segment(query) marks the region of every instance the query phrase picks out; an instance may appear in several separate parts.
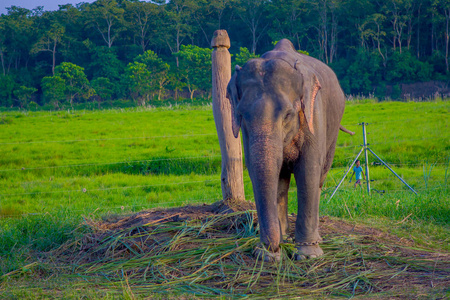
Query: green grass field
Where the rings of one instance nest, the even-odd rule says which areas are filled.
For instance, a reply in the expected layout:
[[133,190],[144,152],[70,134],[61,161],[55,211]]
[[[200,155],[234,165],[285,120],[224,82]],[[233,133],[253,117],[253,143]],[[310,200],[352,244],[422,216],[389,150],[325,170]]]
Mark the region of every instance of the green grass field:
[[[35,112],[5,112],[0,115],[0,276],[21,268],[39,259],[40,253],[51,250],[82,235],[87,229],[82,225],[87,218],[94,219],[116,214],[124,214],[150,208],[178,206],[196,203],[211,203],[220,199],[220,154],[211,105],[143,109],[136,108],[85,111]],[[327,215],[373,226],[414,240],[418,246],[450,252],[450,200],[448,186],[450,171],[450,101],[422,102],[377,102],[368,100],[357,103],[347,103],[342,125],[357,133],[354,137],[340,132],[334,163],[326,182],[321,201],[321,215]],[[385,168],[371,163],[378,161],[369,154],[371,186],[374,190],[369,197],[364,189],[353,189],[348,177],[336,195],[330,200],[331,192],[361,148],[362,134],[360,122],[370,123],[367,128],[370,148],[393,167],[396,172],[418,192],[417,197]],[[296,198],[295,183],[291,182],[290,212],[296,212]],[[244,179],[247,200],[253,198],[251,183],[245,172]],[[14,286],[8,278],[0,289]],[[364,165],[364,155],[359,158]]]

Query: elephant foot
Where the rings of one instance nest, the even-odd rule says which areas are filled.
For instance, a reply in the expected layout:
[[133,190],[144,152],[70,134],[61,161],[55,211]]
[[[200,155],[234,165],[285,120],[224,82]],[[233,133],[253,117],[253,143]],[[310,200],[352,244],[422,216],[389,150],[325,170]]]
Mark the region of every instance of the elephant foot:
[[288,235],[283,235],[283,242],[286,243],[294,243],[294,238]]
[[280,261],[281,257],[281,252],[279,248],[277,252],[272,252],[266,249],[263,245],[260,245],[256,247],[253,252],[254,257],[258,258],[262,258],[265,262],[276,262]]
[[303,260],[312,258],[316,258],[322,256],[324,252],[321,248],[318,243],[314,243],[308,244],[304,243],[306,244],[301,244],[296,246],[296,252],[294,255],[295,260]]

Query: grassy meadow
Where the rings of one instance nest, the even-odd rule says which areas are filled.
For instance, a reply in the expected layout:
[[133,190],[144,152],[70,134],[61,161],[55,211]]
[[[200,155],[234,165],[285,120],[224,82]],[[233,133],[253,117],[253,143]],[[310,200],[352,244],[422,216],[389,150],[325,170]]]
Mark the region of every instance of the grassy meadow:
[[[0,112],[0,271],[1,293],[8,289],[14,289],[15,280],[27,282],[28,275],[19,279],[1,276],[19,270],[38,260],[44,252],[52,250],[82,235],[89,230],[85,223],[87,219],[98,219],[117,214],[126,214],[156,207],[168,207],[199,203],[212,203],[221,199],[220,178],[220,154],[211,105],[186,106],[45,112]],[[450,200],[448,186],[450,171],[450,101],[420,102],[379,102],[367,100],[347,103],[342,125],[357,133],[353,137],[341,132],[338,139],[335,160],[322,193],[321,214],[372,226],[412,240],[420,247],[450,252]],[[374,163],[378,160],[369,153],[370,176],[373,191],[369,197],[364,188],[353,188],[353,182],[349,183],[350,173],[335,196],[330,200],[330,194],[362,147],[361,122],[370,123],[367,127],[369,147],[395,170],[419,195],[414,194],[384,167]],[[292,181],[289,197],[289,212],[296,213],[296,184]],[[252,185],[246,172],[244,178],[246,199],[253,199]],[[84,294],[96,296],[88,289]],[[364,154],[359,159],[365,164]]]

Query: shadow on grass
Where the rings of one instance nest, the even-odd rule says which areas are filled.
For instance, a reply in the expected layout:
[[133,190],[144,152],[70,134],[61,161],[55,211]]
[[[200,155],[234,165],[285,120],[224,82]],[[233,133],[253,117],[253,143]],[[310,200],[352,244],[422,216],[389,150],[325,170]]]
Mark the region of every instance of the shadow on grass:
[[[41,168],[24,168],[21,170],[14,170],[17,176],[18,172],[31,172],[36,176],[44,177],[47,176],[84,176],[101,175],[115,173],[121,173],[133,175],[186,175],[191,174],[208,175],[220,173],[221,167],[221,159],[218,155],[217,157],[179,158],[155,157],[150,160],[134,161],[128,161],[109,164],[88,164],[61,166],[56,166]],[[4,179],[11,175],[11,173],[4,172],[0,174],[0,179]]]

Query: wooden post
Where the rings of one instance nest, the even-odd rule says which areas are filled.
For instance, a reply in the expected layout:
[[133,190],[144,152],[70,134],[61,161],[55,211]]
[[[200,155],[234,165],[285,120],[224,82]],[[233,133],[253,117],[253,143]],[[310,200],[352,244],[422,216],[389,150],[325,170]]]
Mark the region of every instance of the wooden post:
[[212,99],[213,113],[221,151],[222,161],[221,183],[223,199],[238,199],[245,200],[243,177],[242,149],[240,137],[235,138],[232,131],[231,109],[231,105],[229,101],[226,97],[226,91],[227,85],[231,78],[231,56],[228,50],[230,46],[230,40],[226,30],[216,30],[212,39],[211,45],[214,49],[212,53]]

